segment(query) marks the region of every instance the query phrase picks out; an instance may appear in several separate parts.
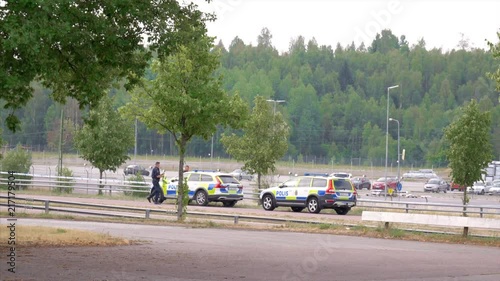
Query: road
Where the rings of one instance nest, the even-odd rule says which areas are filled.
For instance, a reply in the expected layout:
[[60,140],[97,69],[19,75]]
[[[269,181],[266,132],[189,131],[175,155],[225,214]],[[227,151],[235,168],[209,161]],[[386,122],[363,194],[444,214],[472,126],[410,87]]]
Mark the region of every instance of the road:
[[[144,241],[139,245],[113,247],[55,248],[17,249],[18,272],[14,275],[5,276],[6,262],[0,262],[3,279],[9,277],[18,280],[222,280],[388,280],[411,281],[500,281],[500,248],[430,243],[318,234],[291,233],[275,231],[256,231],[158,226],[28,219],[18,219],[18,225],[38,225],[89,230]],[[7,220],[2,219],[1,224],[3,229]],[[7,259],[2,248],[2,259]]]

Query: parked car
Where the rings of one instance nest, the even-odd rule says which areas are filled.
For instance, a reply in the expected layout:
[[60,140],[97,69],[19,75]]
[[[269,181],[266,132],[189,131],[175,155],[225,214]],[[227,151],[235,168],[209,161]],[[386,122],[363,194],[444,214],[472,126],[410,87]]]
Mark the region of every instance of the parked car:
[[[205,206],[210,202],[222,202],[224,207],[232,207],[239,201],[243,200],[243,185],[238,180],[228,173],[224,173],[208,170],[195,170],[184,173],[184,178],[189,188],[188,193],[189,199],[194,201],[198,205]],[[166,196],[178,196],[178,179],[172,180],[166,187]]]
[[311,213],[318,213],[325,208],[334,209],[338,215],[345,215],[356,205],[357,199],[357,193],[349,179],[321,175],[319,176],[302,176],[288,180],[277,186],[265,189],[261,192],[259,197],[264,210],[271,211],[280,206],[289,207],[295,212],[300,212],[306,208]]
[[488,193],[490,188],[492,187],[492,183],[491,182],[487,182],[477,181],[479,182],[475,182],[472,187],[469,188],[469,192],[471,193],[483,195],[486,193]]
[[433,179],[429,179],[424,185],[424,192],[432,192],[437,193],[442,192],[446,193],[448,189],[449,185],[445,180],[437,178],[431,178]]
[[148,170],[141,166],[137,165],[128,165],[124,170],[124,174],[127,175],[134,175],[139,174],[145,176],[149,176],[150,173],[149,170]]
[[371,182],[367,177],[363,176],[361,177],[355,177],[351,179],[352,184],[355,186],[357,190],[360,190],[365,189],[370,190],[371,188]]
[[460,191],[464,191],[466,188],[466,186],[457,184],[453,182],[450,185],[450,190],[453,191],[457,190]]
[[[385,189],[386,179],[385,177],[381,177],[374,182],[372,184],[372,190],[383,190]],[[387,177],[387,184],[388,188],[397,189],[397,184],[398,182],[396,177]]]
[[241,169],[237,169],[233,171],[229,174],[231,175],[237,179],[241,181],[241,180],[245,179],[250,181],[253,180],[253,174],[248,173],[248,172]]
[[489,194],[495,195],[499,195],[500,193],[500,180],[496,180],[494,181],[493,181],[491,186],[488,191]]

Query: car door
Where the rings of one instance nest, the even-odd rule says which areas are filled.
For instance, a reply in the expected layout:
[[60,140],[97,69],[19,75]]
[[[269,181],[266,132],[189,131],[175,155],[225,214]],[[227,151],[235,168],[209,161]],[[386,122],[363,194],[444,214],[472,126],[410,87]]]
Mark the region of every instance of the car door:
[[195,193],[198,188],[200,188],[201,180],[201,174],[195,172],[193,173],[189,173],[186,179],[187,185],[188,183],[189,190],[188,195],[191,200]]
[[280,185],[278,190],[276,190],[275,195],[276,202],[278,206],[288,206],[293,205],[293,200],[295,200],[295,198],[292,199],[291,197],[294,193],[298,183],[299,179],[295,179],[284,182]]

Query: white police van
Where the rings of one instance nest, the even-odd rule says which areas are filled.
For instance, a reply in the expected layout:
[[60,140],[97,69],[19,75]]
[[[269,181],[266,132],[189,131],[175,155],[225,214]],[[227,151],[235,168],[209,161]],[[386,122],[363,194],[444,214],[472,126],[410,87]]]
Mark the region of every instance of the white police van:
[[278,186],[269,188],[264,190],[260,193],[260,200],[263,207],[266,211],[271,211],[280,206],[289,207],[295,212],[301,212],[306,207],[310,213],[319,213],[322,209],[329,208],[334,209],[338,215],[345,215],[356,205],[357,199],[357,193],[355,188],[349,178],[341,178],[329,176],[328,174],[316,174],[306,173],[305,175],[294,178],[284,182]]

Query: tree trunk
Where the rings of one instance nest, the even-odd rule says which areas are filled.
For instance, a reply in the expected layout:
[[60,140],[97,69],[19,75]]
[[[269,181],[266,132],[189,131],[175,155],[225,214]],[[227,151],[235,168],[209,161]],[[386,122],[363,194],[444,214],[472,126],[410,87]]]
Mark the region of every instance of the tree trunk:
[[177,218],[178,222],[183,220],[185,215],[184,210],[184,204],[183,200],[184,196],[184,179],[183,175],[184,171],[184,163],[185,153],[187,141],[181,136],[180,143],[178,143],[179,149],[179,156],[178,179],[178,184],[177,189],[178,193],[177,200]]
[[469,199],[468,201],[467,194],[467,187],[464,188],[463,206],[463,216],[466,217],[467,217],[467,213],[466,212],[467,209],[466,204],[467,206]]
[[98,195],[103,195],[102,188],[103,190],[104,186],[102,183],[102,179],[103,171],[101,170],[99,170],[99,188]]
[[261,187],[261,173],[257,173],[257,178],[258,188],[260,191]]

